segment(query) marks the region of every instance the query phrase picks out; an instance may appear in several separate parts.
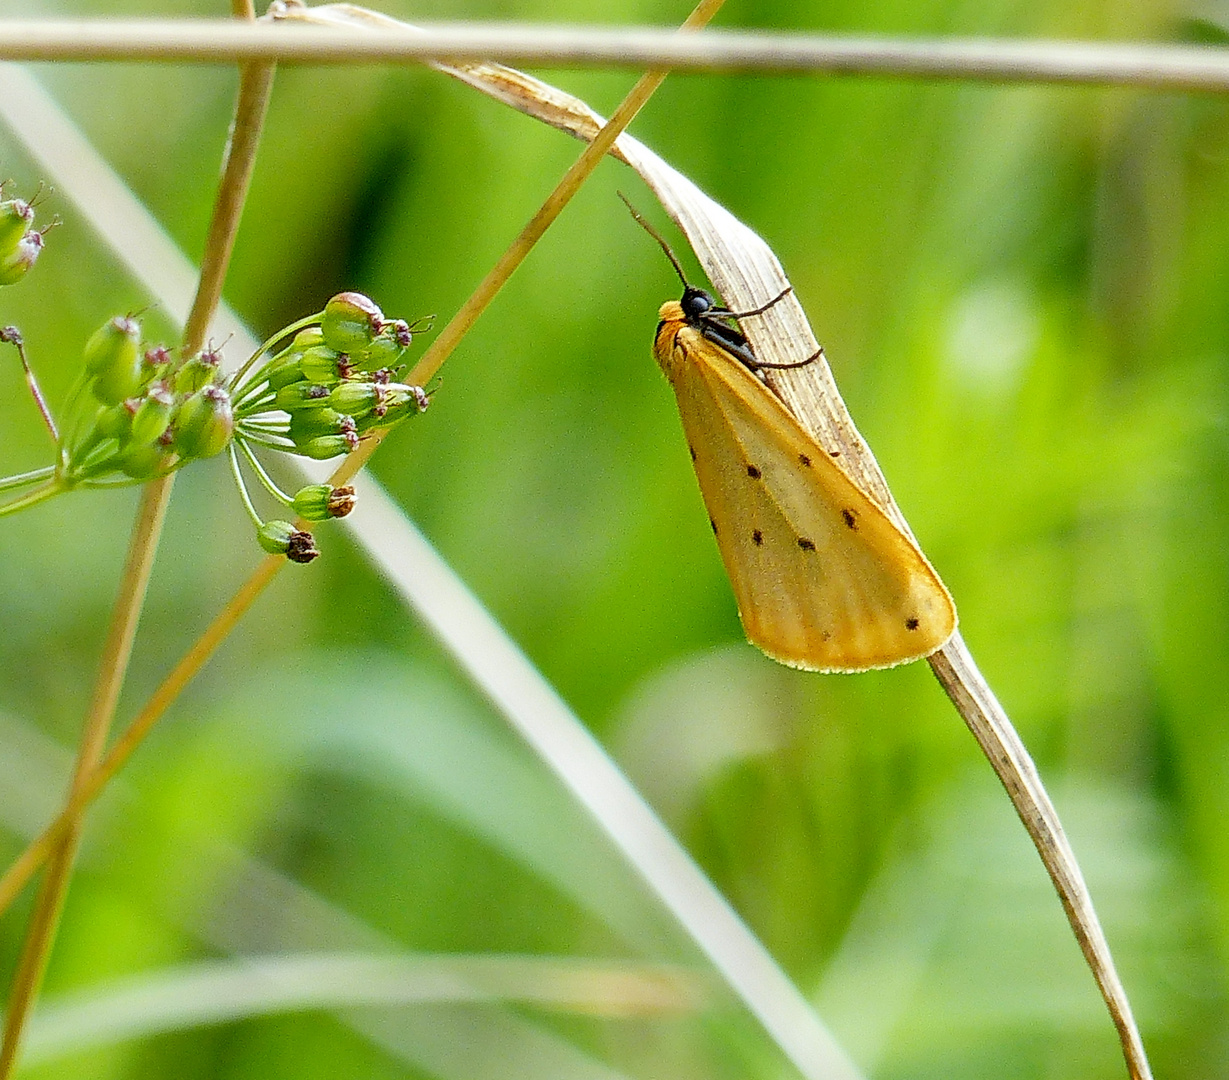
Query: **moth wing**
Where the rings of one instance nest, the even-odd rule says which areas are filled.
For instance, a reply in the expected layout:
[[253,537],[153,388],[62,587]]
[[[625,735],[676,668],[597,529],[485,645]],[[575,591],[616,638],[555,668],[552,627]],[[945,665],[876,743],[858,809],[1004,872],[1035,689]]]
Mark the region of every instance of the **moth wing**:
[[792,666],[821,671],[854,671],[890,666],[928,655],[949,639],[957,620],[949,593],[918,548],[842,470],[765,386],[737,361],[689,327],[680,328],[675,346],[686,354],[672,372],[672,382],[703,495],[748,638],[771,657]]

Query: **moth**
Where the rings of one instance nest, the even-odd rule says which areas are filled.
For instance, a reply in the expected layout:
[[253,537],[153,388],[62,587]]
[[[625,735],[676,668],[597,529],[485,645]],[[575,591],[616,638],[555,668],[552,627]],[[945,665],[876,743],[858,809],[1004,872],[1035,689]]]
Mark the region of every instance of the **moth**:
[[802,366],[818,358],[784,366],[759,362],[744,334],[730,322],[764,313],[789,290],[753,311],[736,313],[718,305],[709,293],[688,284],[679,263],[663,239],[633,210],[666,252],[684,284],[683,298],[662,304],[652,352],[674,392],[698,482],[748,639],[773,659],[793,667],[826,672],[851,672],[892,666],[927,656],[945,643],[956,628],[957,615],[950,594],[919,548],[806,430],[758,376],[763,367]]

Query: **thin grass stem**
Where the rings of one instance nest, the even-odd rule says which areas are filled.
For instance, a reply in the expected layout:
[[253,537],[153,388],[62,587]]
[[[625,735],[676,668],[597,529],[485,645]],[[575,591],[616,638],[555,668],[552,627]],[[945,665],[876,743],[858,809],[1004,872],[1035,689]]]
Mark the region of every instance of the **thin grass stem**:
[[[654,69],[681,72],[815,73],[917,79],[953,79],[1001,82],[1136,86],[1162,90],[1229,91],[1229,56],[1213,46],[971,38],[906,38],[815,35],[783,32],[711,30],[696,38],[681,38],[665,28],[475,23],[428,23],[390,28],[375,36],[336,26],[302,26],[288,35],[272,20],[242,26],[222,20],[9,20],[4,20],[0,43],[0,61],[133,61],[223,63],[250,61],[294,61],[321,64],[466,62],[485,60],[536,66]],[[306,23],[312,14],[287,9],[285,19]]]

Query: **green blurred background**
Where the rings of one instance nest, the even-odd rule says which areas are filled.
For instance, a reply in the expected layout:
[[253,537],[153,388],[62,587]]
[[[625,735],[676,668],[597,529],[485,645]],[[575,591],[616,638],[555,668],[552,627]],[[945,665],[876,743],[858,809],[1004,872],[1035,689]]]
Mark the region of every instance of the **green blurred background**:
[[[957,600],[965,638],[1037,759],[1084,866],[1160,1077],[1205,1078],[1229,1073],[1229,391],[1229,102],[1210,96],[844,79],[673,76],[632,130],[767,239],[787,268],[859,423],[923,545]],[[1040,865],[991,772],[924,664],[849,678],[778,668],[745,644],[689,465],[670,393],[648,353],[658,303],[679,291],[671,270],[615,198],[616,187],[665,220],[628,169],[607,161],[449,361],[430,412],[389,438],[372,466],[381,481],[613,754],[871,1075],[888,1078],[1124,1076],[1112,1029]],[[48,978],[47,1003],[77,991],[110,1001],[121,981],[232,955],[345,951],[567,956],[599,965],[677,963],[701,980],[701,1006],[632,1015],[488,1003],[240,1016],[69,1053],[73,1022],[28,1076],[209,1078],[792,1077],[796,1075],[573,802],[480,699],[337,529],[323,529],[319,562],[284,573],[95,811]],[[257,333],[269,333],[345,287],[368,290],[391,315],[452,314],[579,150],[575,142],[432,72],[367,67],[281,71],[226,294]],[[0,523],[0,854],[7,862],[52,812],[87,698],[137,496],[80,493]],[[67,64],[37,73],[194,260],[200,254],[236,79],[224,68]],[[729,2],[717,25],[828,31],[1223,42],[1229,6],[1146,3]],[[179,479],[120,717],[128,718],[259,558],[223,464],[196,466]],[[0,321],[19,323],[52,402],[68,389],[86,335],[106,317],[150,301],[55,196],[42,211],[64,216],[31,278],[0,296]],[[662,4],[396,3],[382,9],[402,17],[678,23],[686,9]],[[51,450],[10,353],[0,354],[0,473],[46,464]],[[627,73],[551,72],[545,76],[608,113],[633,80]],[[0,171],[28,195],[42,177],[6,134]],[[10,977],[30,896],[0,923],[0,977]],[[121,13],[223,15],[223,6],[182,0]],[[3,16],[84,13],[89,6],[6,3]]]

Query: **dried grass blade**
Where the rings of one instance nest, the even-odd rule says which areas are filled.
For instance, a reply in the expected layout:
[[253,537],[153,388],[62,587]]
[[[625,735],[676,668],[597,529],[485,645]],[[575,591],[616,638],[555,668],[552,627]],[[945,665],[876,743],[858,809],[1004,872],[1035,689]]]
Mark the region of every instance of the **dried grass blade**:
[[[1039,852],[1118,1031],[1130,1075],[1136,1080],[1150,1080],[1151,1072],[1127,998],[1077,860],[1030,756],[957,634],[931,658],[932,669],[988,757]],[[788,279],[771,249],[760,237],[636,139],[624,133],[611,153],[637,171],[690,241],[708,277],[732,310],[757,307],[789,286]],[[906,533],[912,535],[876,461],[847,411],[826,361],[798,369],[766,372],[767,382],[818,441],[841,461],[847,473],[865,488]],[[434,66],[500,101],[581,139],[590,140],[602,126],[602,118],[578,99],[536,78],[495,63],[435,64]],[[744,328],[759,358],[772,363],[792,363],[811,356],[820,348],[799,301],[792,292]],[[311,9],[311,16],[376,27],[385,18],[347,4]]]

